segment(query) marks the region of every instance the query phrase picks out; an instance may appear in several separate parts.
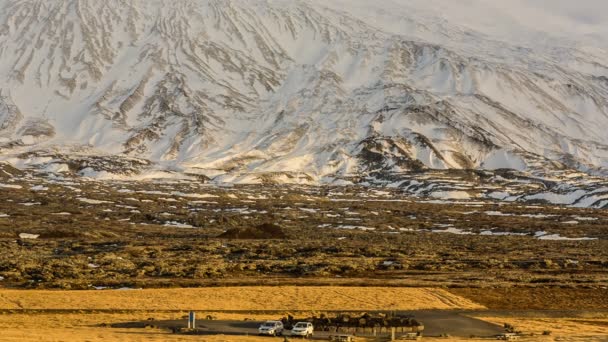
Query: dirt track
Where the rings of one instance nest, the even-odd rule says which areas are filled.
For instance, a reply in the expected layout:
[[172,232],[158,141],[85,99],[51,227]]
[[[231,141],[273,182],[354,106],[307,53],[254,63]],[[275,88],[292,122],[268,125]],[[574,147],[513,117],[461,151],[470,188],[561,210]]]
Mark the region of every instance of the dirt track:
[[[468,312],[448,310],[422,310],[416,311],[401,312],[405,314],[410,315],[423,322],[425,326],[424,331],[424,336],[440,336],[444,334],[459,337],[477,336],[482,337],[491,337],[504,332],[502,326],[467,316],[482,312]],[[205,320],[203,315],[198,321],[197,327],[200,335],[257,335],[257,329],[263,320],[246,321],[240,320]],[[186,328],[188,324],[184,318],[180,320],[148,321],[117,323],[112,326],[115,328],[144,328],[151,325],[164,329],[168,329],[173,327]],[[353,331],[358,336],[373,336],[371,329]],[[325,332],[317,330],[314,336],[326,339],[333,332]],[[384,329],[378,332],[379,336],[388,335],[388,331]]]

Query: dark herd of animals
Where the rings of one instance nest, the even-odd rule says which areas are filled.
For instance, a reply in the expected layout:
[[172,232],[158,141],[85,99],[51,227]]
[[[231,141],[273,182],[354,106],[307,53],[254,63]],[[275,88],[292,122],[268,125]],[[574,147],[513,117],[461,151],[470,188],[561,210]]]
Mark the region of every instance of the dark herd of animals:
[[296,322],[305,321],[313,323],[315,330],[320,331],[334,332],[355,330],[356,331],[362,331],[375,329],[376,332],[388,331],[392,328],[405,332],[420,332],[424,330],[424,325],[419,321],[415,319],[411,316],[391,313],[390,314],[378,313],[373,314],[365,313],[359,316],[355,316],[348,314],[340,314],[334,317],[330,317],[324,314],[310,318],[302,319],[297,319],[290,315],[281,319],[285,329],[290,329]]

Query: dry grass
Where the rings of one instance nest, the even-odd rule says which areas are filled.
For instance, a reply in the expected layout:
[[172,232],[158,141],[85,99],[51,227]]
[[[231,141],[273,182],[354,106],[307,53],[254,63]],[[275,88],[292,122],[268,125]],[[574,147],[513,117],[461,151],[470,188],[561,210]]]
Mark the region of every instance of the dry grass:
[[[608,341],[608,318],[595,318],[591,319],[571,318],[533,318],[527,317],[523,318],[505,317],[475,317],[490,322],[500,324],[508,323],[514,326],[525,334],[535,334],[525,340],[534,341],[596,341]],[[544,336],[540,335],[545,331],[551,331],[550,336]]]
[[[400,309],[406,310],[427,309],[477,309],[483,307],[470,300],[454,295],[443,289],[423,288],[334,287],[263,287],[235,287],[180,289],[153,289],[118,291],[96,291],[0,290],[0,309],[34,309],[55,310],[59,309],[92,310],[196,310],[202,311],[227,310],[363,310]],[[273,293],[273,302],[268,301],[268,293]]]
[[608,289],[603,287],[593,288],[567,288],[545,287],[503,287],[501,288],[456,288],[450,289],[450,292],[457,296],[471,299],[491,309],[508,310],[608,310]]
[[[160,329],[121,329],[101,327],[102,323],[109,324],[133,321],[143,321],[151,317],[160,320],[179,319],[190,309],[209,310],[367,310],[392,308],[399,309],[475,309],[481,307],[470,301],[451,294],[442,289],[423,288],[333,287],[236,287],[181,289],[164,289],[117,291],[96,291],[0,290],[0,309],[16,311],[0,315],[0,329],[2,333],[1,341],[185,341],[234,342],[283,341],[278,339],[238,336],[189,336],[175,335]],[[277,318],[253,313],[214,313],[215,318],[239,320]],[[70,310],[92,310],[81,313],[52,312],[59,309]],[[19,313],[19,309],[41,310],[40,313]],[[274,302],[267,301],[269,291],[274,293]],[[23,328],[28,326],[35,326],[30,330]]]

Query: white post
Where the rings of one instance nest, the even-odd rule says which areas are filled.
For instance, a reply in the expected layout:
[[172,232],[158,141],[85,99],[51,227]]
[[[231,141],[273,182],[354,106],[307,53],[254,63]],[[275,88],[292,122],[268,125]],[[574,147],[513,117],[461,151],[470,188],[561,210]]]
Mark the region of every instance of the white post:
[[391,341],[395,341],[395,327],[392,327],[391,330]]

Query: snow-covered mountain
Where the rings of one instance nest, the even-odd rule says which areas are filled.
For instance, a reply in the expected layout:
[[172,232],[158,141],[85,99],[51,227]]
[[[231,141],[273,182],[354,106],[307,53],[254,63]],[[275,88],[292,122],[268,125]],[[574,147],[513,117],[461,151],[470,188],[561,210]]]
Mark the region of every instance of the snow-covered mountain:
[[[253,181],[268,177],[285,181],[302,179],[315,182],[362,177],[390,178],[394,174],[432,169],[487,169],[510,168],[538,175],[571,169],[602,176],[608,165],[608,47],[598,34],[564,35],[540,28],[513,23],[512,36],[482,30],[486,26],[461,22],[462,12],[449,16],[436,10],[440,0],[385,1],[341,0],[0,0],[0,158],[18,166],[37,165],[52,171],[73,171],[92,176],[102,171],[121,172],[116,164],[131,171],[142,167],[200,174],[223,181]],[[503,16],[495,18],[498,27],[512,19]],[[493,18],[479,19],[478,23],[489,23]]]

